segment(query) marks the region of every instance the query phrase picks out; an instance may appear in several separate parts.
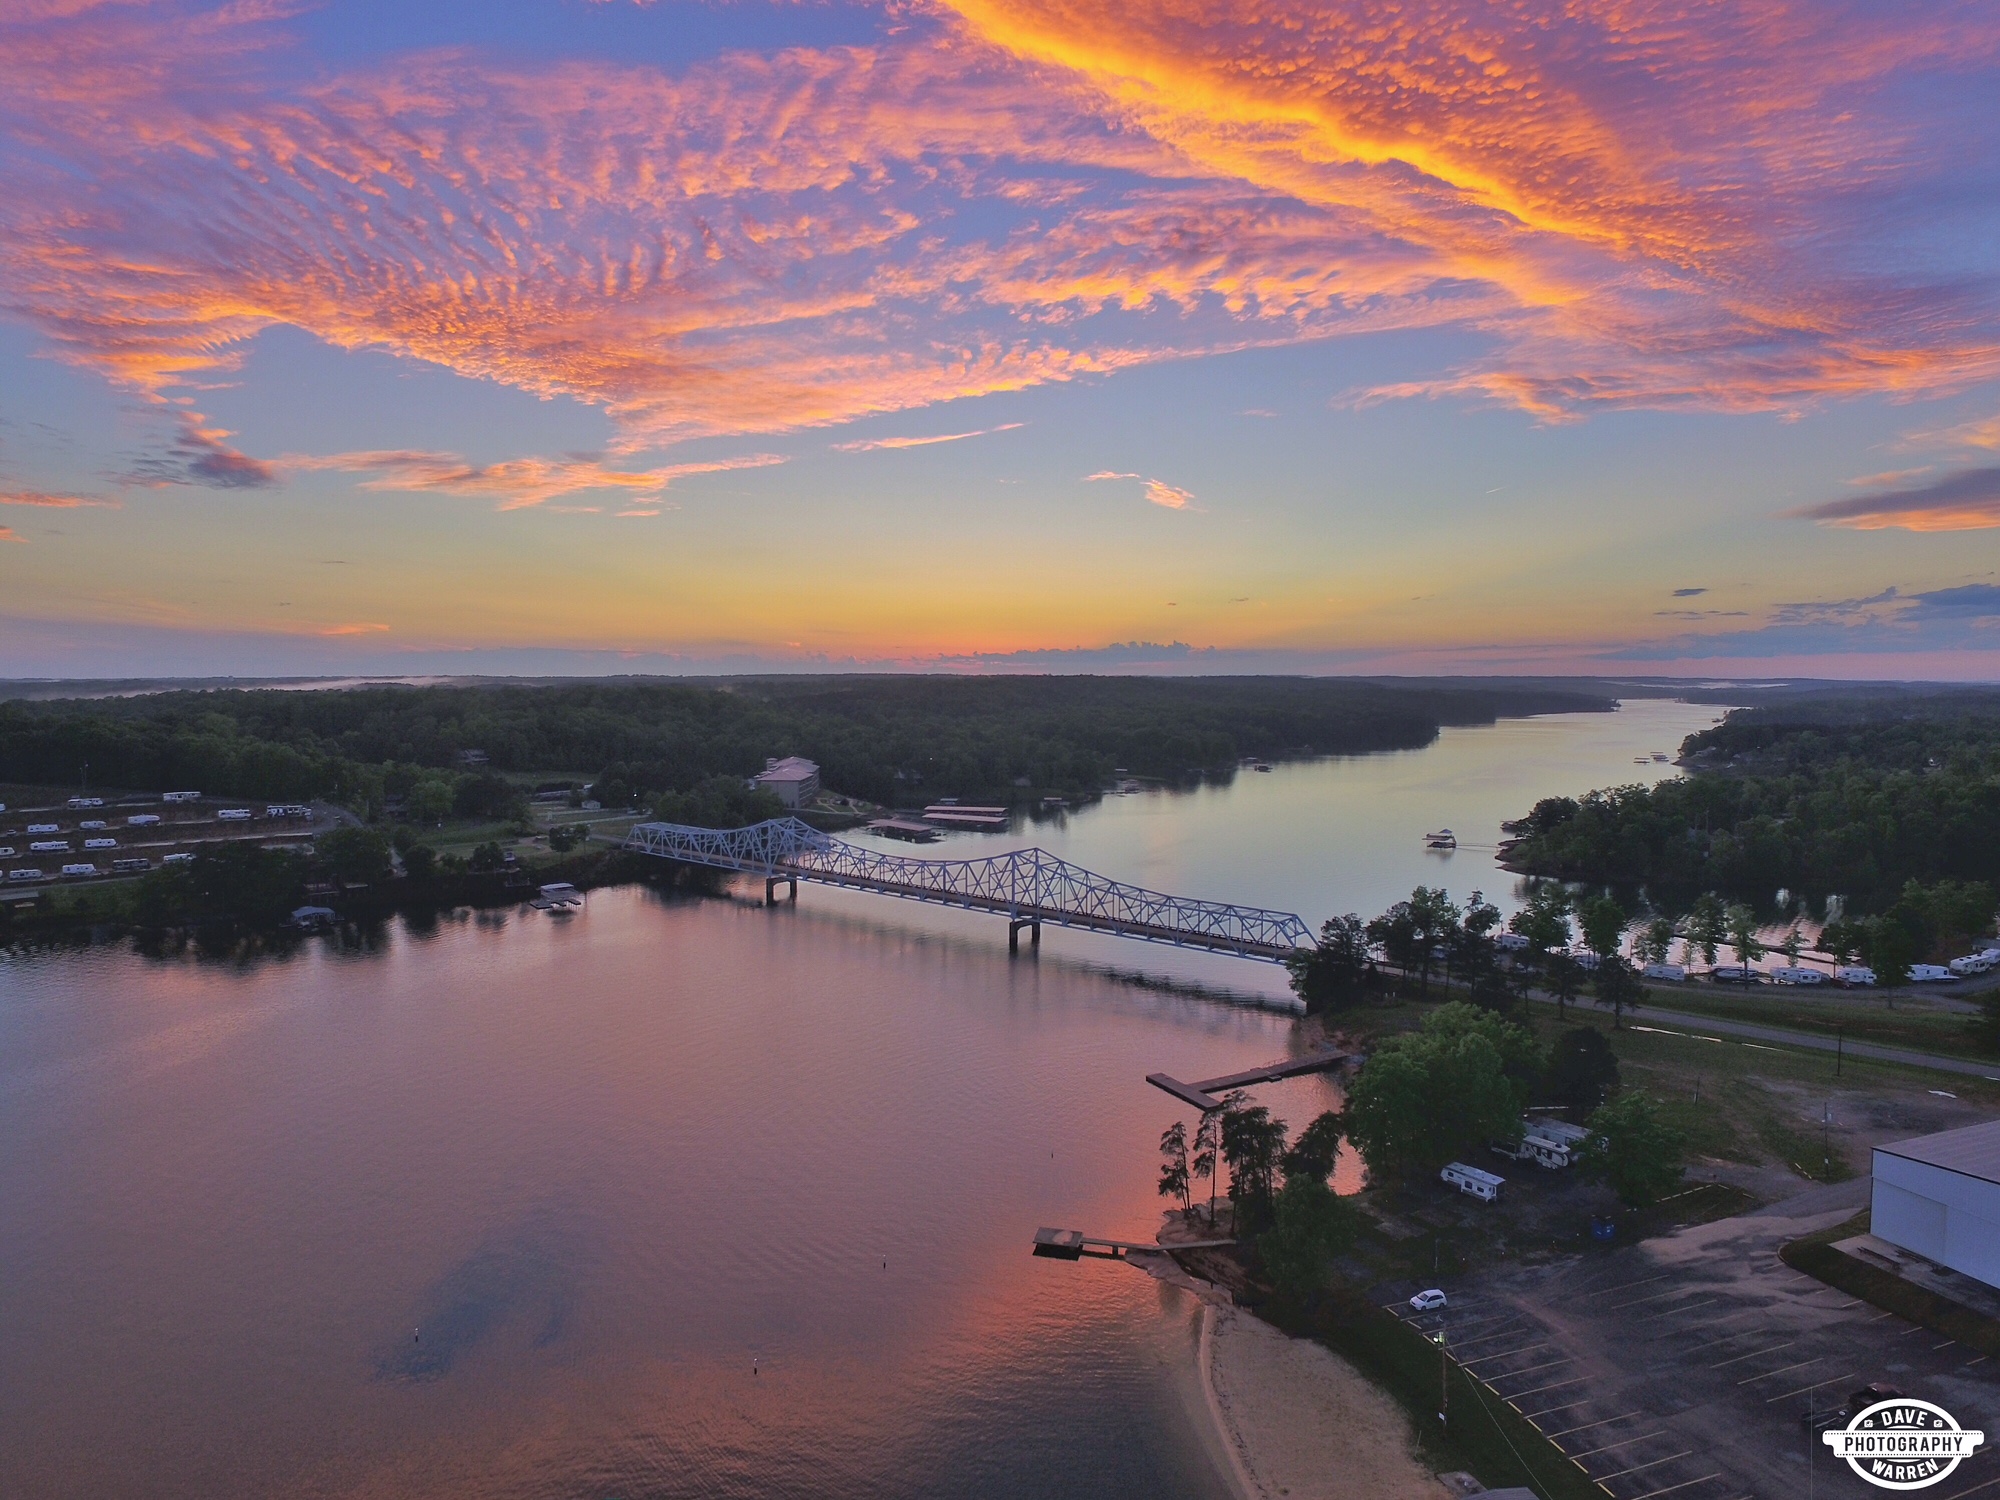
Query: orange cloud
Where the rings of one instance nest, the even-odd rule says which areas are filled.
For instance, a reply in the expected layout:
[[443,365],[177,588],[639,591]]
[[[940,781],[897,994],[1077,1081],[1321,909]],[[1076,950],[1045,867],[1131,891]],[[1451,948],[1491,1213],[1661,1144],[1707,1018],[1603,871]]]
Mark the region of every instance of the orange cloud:
[[[488,464],[472,464],[459,455],[419,451],[370,451],[320,456],[292,456],[282,466],[295,471],[330,470],[368,474],[359,487],[371,491],[427,492],[496,499],[502,512],[535,507],[569,494],[597,490],[625,490],[650,497],[665,491],[675,480],[693,475],[765,467],[787,461],[780,455],[762,454],[712,461],[683,463],[640,470],[609,469],[595,455],[568,455],[557,459],[533,457]],[[598,507],[557,507],[564,510],[594,510]]]
[[349,637],[388,632],[391,628],[388,624],[374,623],[347,623],[322,628],[313,633],[323,637]]
[[1144,496],[1149,503],[1171,510],[1193,509],[1194,495],[1189,491],[1139,474],[1104,470],[1085,475],[1085,482],[1112,481],[1137,481],[1142,484]]
[[0,525],[0,542],[26,544],[27,539],[21,536],[10,527]]
[[57,509],[92,508],[121,508],[117,501],[66,495],[61,495],[29,490],[0,490],[0,505]]
[[959,441],[998,432],[1016,430],[1026,425],[1019,422],[1001,424],[991,428],[957,433],[918,437],[895,437],[880,439],[851,441],[831,445],[835,451],[852,452],[906,449]]
[[2000,12],[1938,3],[1827,17],[1803,0],[1723,0],[1692,15],[1676,0],[1490,5],[1467,0],[1148,0],[1116,8],[1074,0],[955,0],[875,47],[730,54],[676,74],[594,60],[498,65],[450,51],[336,71],[300,67],[270,6],[107,5],[41,0],[0,20],[0,299],[62,355],[175,412],[180,436],[138,479],[252,486],[271,476],[184,403],[192,383],[232,371],[259,330],[295,326],[341,349],[383,349],[538,394],[576,396],[613,416],[624,453],[683,438],[824,425],[1182,356],[1375,330],[1463,323],[1484,334],[1486,351],[1456,371],[1370,393],[1492,398],[1555,420],[1600,405],[1782,410],[1828,395],[1936,392],[2000,374],[2000,326],[1976,269],[1949,260],[1975,193],[1957,164],[2000,150],[1990,103]]
[[1814,520],[1827,525],[1856,530],[1900,529],[1915,532],[1946,532],[2000,528],[2000,466],[1964,470],[1928,484],[1897,488],[1866,496],[1842,498],[1781,513],[1788,518]]

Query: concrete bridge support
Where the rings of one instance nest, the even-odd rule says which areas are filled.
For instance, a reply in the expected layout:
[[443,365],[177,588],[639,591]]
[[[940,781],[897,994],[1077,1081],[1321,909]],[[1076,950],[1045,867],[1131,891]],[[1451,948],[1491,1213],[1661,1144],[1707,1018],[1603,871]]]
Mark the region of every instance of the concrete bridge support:
[[1009,925],[1009,953],[1018,953],[1020,932],[1024,928],[1029,929],[1031,950],[1038,951],[1041,933],[1041,924],[1039,919],[1030,918],[1026,919],[1011,919]]
[[765,905],[776,905],[775,889],[781,884],[788,886],[787,900],[793,903],[797,901],[798,883],[796,876],[772,876],[765,879]]

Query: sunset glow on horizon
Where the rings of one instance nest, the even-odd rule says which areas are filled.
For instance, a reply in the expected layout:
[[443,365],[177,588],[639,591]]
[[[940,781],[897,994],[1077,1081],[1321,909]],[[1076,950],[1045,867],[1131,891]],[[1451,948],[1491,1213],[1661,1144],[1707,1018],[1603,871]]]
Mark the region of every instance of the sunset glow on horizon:
[[412,17],[386,0],[11,0],[0,23],[0,676],[785,669],[1463,671],[2000,677],[2000,11],[1970,5],[1640,4],[992,0],[820,5],[524,0]]

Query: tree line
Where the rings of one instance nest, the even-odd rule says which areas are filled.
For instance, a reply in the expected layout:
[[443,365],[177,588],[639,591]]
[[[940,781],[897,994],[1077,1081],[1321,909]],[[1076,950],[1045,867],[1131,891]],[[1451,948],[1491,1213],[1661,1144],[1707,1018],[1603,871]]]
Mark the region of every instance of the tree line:
[[[1056,793],[1096,791],[1118,772],[1167,780],[1230,767],[1243,755],[1329,754],[1423,747],[1446,725],[1488,723],[1500,716],[1610,708],[1604,696],[1531,686],[1396,685],[1304,678],[897,677],[736,678],[709,683],[616,680],[539,685],[389,686],[319,691],[183,691],[104,699],[0,702],[0,782],[70,786],[87,772],[92,784],[141,790],[199,788],[227,795],[293,800],[322,797],[372,806],[417,792],[431,802],[512,774],[595,776],[606,805],[650,804],[664,794],[691,794],[712,778],[754,775],[769,755],[802,754],[820,763],[827,786],[885,804],[942,794],[1006,802],[1026,787]],[[458,758],[467,749],[483,752],[490,772],[465,773]]]
[[1543,800],[1507,829],[1515,836],[1506,863],[1525,873],[1645,892],[1650,903],[1670,911],[1683,911],[1706,893],[1766,910],[1781,889],[1817,904],[1837,894],[1853,914],[1882,914],[1902,899],[1911,886],[2000,884],[2000,709],[1990,694],[1858,702],[1843,700],[1733,712],[1721,724],[1686,739],[1681,756],[1693,773],[1649,786],[1626,786]]

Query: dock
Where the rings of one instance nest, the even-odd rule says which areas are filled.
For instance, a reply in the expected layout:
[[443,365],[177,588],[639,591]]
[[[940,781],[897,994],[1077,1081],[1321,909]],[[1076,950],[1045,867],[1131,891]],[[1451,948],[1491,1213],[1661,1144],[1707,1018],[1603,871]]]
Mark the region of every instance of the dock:
[[1123,1260],[1133,1253],[1167,1253],[1186,1250],[1231,1247],[1237,1243],[1232,1239],[1219,1239],[1173,1244],[1129,1242],[1087,1235],[1082,1231],[1040,1227],[1035,1233],[1033,1251],[1034,1256],[1075,1261],[1085,1257]]
[[1205,1113],[1225,1108],[1223,1095],[1239,1088],[1332,1070],[1349,1062],[1356,1055],[1342,1051],[1326,1051],[1258,1068],[1189,1083],[1160,1072],[1146,1075],[1147,1082]]

